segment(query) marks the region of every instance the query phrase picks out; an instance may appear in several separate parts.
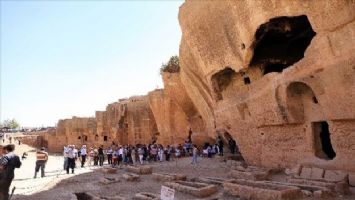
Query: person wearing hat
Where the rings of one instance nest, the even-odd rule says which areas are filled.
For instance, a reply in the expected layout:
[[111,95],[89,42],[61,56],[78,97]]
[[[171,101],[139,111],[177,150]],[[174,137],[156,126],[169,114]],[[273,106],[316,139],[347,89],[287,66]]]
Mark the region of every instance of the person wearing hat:
[[48,159],[48,153],[46,152],[44,147],[43,147],[38,151],[36,153],[36,160],[35,173],[34,178],[38,177],[37,176],[37,172],[38,172],[40,168],[41,170],[41,177],[45,177],[45,173],[44,171],[46,163]]

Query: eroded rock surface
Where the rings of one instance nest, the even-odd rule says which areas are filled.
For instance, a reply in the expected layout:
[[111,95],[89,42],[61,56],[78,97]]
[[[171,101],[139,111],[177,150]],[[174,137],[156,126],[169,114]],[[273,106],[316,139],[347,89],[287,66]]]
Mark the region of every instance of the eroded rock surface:
[[[225,142],[231,137],[236,140],[243,157],[248,164],[267,167],[282,168],[290,168],[298,163],[320,167],[327,170],[338,170],[355,171],[355,71],[355,2],[349,0],[344,1],[187,1],[180,7],[179,20],[182,32],[182,38],[180,46],[180,71],[172,73],[163,72],[164,89],[152,91],[147,95],[122,100],[108,105],[106,111],[97,111],[95,118],[73,118],[59,121],[57,128],[44,136],[44,140],[51,151],[60,151],[64,144],[110,145],[112,141],[119,144],[131,144],[157,142],[165,145],[181,143],[190,135],[194,143],[202,144],[207,141],[214,141],[217,135],[221,135]],[[191,127],[193,134],[188,133]]]

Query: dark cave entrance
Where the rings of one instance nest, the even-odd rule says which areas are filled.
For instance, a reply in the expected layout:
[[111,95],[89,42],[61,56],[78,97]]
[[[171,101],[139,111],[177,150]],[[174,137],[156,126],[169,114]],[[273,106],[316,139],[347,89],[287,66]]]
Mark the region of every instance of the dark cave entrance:
[[313,38],[316,34],[313,30],[309,21],[306,15],[299,16],[289,17],[284,16],[270,19],[270,21],[261,25],[257,30],[255,34],[255,40],[252,46],[254,53],[249,66],[256,66],[260,67],[264,75],[273,72],[281,72],[286,68],[292,65],[300,60],[304,57],[304,53]]
[[329,126],[327,122],[325,121],[321,121],[323,122],[318,122],[314,123],[314,127],[315,155],[320,158],[325,159],[330,159],[330,160],[335,158],[336,154],[331,143],[330,133],[329,130]]

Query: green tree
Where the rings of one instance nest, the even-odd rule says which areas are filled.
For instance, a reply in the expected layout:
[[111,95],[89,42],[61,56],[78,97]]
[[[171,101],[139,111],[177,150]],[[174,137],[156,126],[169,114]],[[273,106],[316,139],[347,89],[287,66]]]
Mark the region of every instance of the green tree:
[[20,126],[18,122],[17,123],[16,119],[6,119],[8,120],[4,120],[2,124],[3,127],[9,127],[11,129],[15,129],[19,127]]
[[171,56],[168,62],[163,64],[162,65],[160,69],[161,74],[163,72],[176,73],[180,71],[179,60],[179,58],[176,54],[175,56]]

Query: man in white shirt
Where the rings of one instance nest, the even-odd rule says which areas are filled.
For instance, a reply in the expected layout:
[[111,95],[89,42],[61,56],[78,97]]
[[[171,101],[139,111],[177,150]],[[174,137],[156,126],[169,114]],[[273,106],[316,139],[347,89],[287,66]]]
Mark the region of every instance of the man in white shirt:
[[68,164],[66,170],[68,175],[69,173],[69,168],[73,169],[72,170],[73,175],[74,174],[75,160],[75,155],[74,146],[72,145],[70,145],[68,151]]
[[81,167],[83,168],[86,161],[87,152],[86,147],[86,145],[83,145],[80,151],[81,161]]

